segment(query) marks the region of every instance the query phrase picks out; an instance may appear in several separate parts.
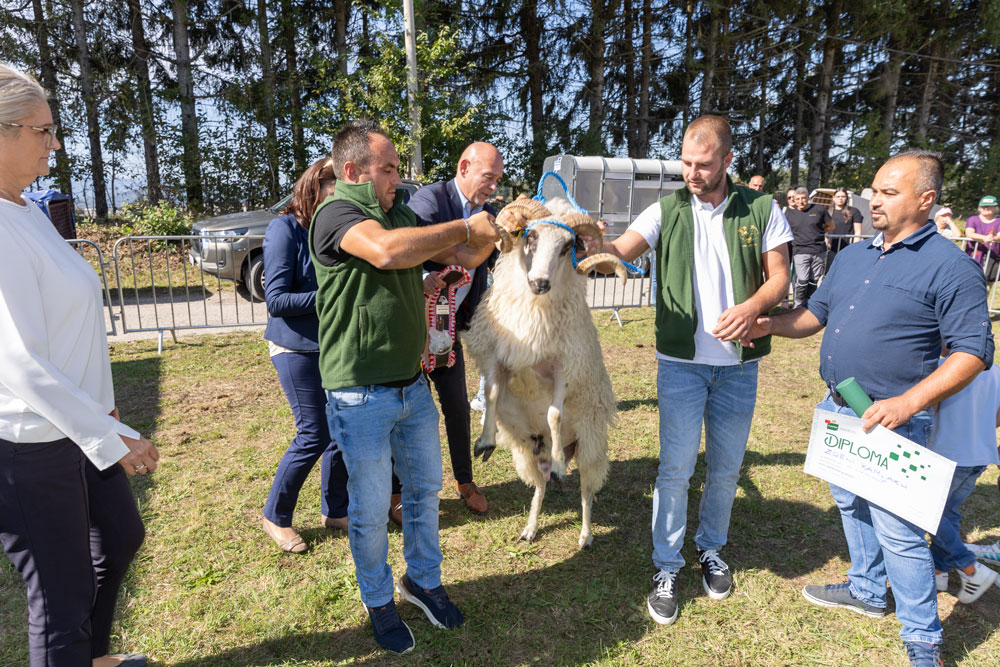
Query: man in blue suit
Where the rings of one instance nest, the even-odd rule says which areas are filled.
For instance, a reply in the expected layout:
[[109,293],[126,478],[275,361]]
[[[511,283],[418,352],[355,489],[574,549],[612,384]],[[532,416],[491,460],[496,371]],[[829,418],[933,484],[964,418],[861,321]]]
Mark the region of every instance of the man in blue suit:
[[[496,212],[486,202],[495,191],[502,175],[504,164],[502,156],[494,146],[483,141],[468,145],[461,156],[454,179],[435,183],[419,189],[407,204],[425,224],[435,224],[469,217],[483,210],[495,216]],[[454,348],[456,360],[452,367],[439,367],[428,374],[438,394],[444,418],[451,459],[457,490],[471,511],[481,514],[488,510],[487,500],[474,482],[472,477],[470,410],[466,386],[464,355],[460,341],[456,340]],[[424,264],[426,293],[443,286],[432,274],[450,264],[460,264],[473,276],[471,284],[459,288],[456,293],[456,331],[467,329],[477,306],[487,288],[488,271],[495,256],[491,246],[477,252],[458,246],[436,256]]]

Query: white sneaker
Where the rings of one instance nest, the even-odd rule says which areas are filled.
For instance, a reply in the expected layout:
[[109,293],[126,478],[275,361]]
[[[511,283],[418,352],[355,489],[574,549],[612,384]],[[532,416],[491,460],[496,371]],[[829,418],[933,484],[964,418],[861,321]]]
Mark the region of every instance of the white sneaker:
[[947,591],[949,582],[949,574],[946,570],[945,572],[936,572],[935,575],[936,587],[938,592],[943,592]]
[[982,564],[976,563],[974,573],[971,577],[960,570],[956,570],[961,580],[961,585],[958,597],[959,601],[964,604],[971,604],[980,598],[998,578],[998,573]]
[[991,562],[1000,563],[1000,541],[992,545],[987,545],[965,544],[966,548],[976,555],[977,559],[987,562]]
[[485,408],[484,401],[481,397],[477,395],[470,402],[470,408],[476,411],[483,412]]

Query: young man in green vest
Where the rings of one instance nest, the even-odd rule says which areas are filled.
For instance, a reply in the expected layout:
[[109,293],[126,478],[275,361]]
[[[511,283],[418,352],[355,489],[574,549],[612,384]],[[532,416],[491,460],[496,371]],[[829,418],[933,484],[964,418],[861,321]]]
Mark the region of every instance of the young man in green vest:
[[351,121],[334,139],[332,154],[337,180],[335,194],[318,207],[309,230],[310,249],[317,276],[316,306],[319,319],[320,371],[328,402],[327,412],[331,436],[341,449],[349,476],[349,538],[361,594],[379,646],[399,654],[414,647],[414,637],[395,609],[392,571],[386,561],[388,549],[387,525],[392,472],[402,481],[402,523],[407,571],[395,586],[402,598],[418,606],[435,626],[452,629],[465,622],[460,611],[451,603],[441,584],[438,526],[438,499],[442,478],[438,414],[419,364],[427,333],[421,262],[448,249],[471,254],[499,239],[489,212],[421,228],[415,215],[401,200],[398,153],[382,129],[370,120]]
[[656,343],[658,366],[660,461],[653,497],[653,560],[657,570],[646,604],[652,619],[667,626],[676,620],[678,608],[676,578],[685,561],[681,554],[686,527],[688,489],[700,446],[702,421],[705,425],[707,474],[699,510],[699,526],[695,537],[704,590],[714,600],[729,597],[732,581],[730,570],[718,553],[726,543],[731,510],[755,405],[758,359],[769,352],[769,340],[758,340],[752,349],[737,342],[749,331],[757,316],[772,309],[787,295],[789,278],[788,242],[793,239],[786,221],[771,196],[734,184],[725,172],[732,160],[730,126],[722,117],[702,116],[691,123],[684,134],[681,156],[684,186],[641,213],[623,235],[604,248],[629,262],[650,248],[656,249]]

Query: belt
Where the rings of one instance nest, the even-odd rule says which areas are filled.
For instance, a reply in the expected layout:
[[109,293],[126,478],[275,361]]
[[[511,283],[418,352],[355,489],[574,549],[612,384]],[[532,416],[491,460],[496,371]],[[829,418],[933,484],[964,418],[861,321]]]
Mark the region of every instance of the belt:
[[[836,404],[841,407],[850,407],[845,399],[838,393],[834,389],[830,388],[829,391],[831,400]],[[877,399],[872,396],[872,401],[874,402],[882,399]]]

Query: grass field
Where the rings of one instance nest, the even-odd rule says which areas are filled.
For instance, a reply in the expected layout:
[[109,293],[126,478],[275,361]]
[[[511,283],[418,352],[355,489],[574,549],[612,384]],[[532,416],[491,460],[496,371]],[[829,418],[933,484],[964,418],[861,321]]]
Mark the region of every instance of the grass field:
[[[895,616],[874,619],[812,606],[799,595],[805,583],[839,583],[847,566],[845,541],[825,483],[802,473],[811,412],[823,391],[816,372],[818,340],[776,341],[774,353],[762,361],[758,406],[734,509],[729,544],[722,554],[735,572],[733,597],[719,603],[703,594],[697,567],[687,566],[679,578],[680,617],[674,626],[662,629],[647,617],[644,600],[651,580],[651,501],[658,456],[652,311],[624,310],[622,329],[602,311],[594,314],[618,402],[619,420],[611,433],[611,474],[594,507],[594,547],[578,552],[579,514],[578,476],[573,472],[561,489],[546,494],[538,538],[532,545],[516,541],[526,519],[531,492],[514,474],[509,453],[500,450],[486,465],[476,461],[474,471],[492,506],[487,517],[469,515],[456,496],[446,454],[440,518],[444,584],[469,621],[451,633],[432,628],[417,609],[401,602],[400,612],[414,630],[418,647],[403,659],[377,650],[357,591],[346,536],[320,528],[317,469],[304,488],[295,522],[312,549],[303,555],[282,554],[260,529],[259,518],[274,470],[293,432],[292,417],[259,332],[222,336],[186,337],[157,356],[154,342],[116,346],[111,353],[122,419],[150,434],[162,453],[161,469],[150,478],[136,478],[134,486],[149,534],[125,586],[113,647],[149,653],[159,664],[177,667],[375,664],[450,665],[905,665]],[[1000,588],[968,607],[956,603],[954,588],[938,597],[946,641],[945,664],[1000,665]],[[26,665],[26,616],[20,580],[4,559],[0,565],[0,665]],[[967,505],[965,527],[972,541],[1000,539],[996,468],[985,473]],[[693,533],[704,468],[701,459],[692,484],[686,559],[694,563]],[[403,572],[401,531],[390,527],[390,560],[397,577]],[[473,391],[478,377],[467,378]]]

